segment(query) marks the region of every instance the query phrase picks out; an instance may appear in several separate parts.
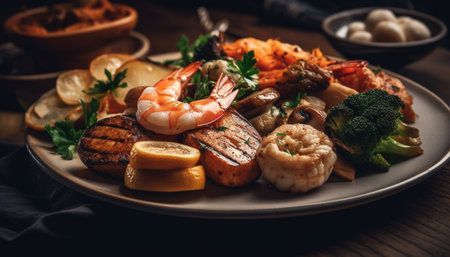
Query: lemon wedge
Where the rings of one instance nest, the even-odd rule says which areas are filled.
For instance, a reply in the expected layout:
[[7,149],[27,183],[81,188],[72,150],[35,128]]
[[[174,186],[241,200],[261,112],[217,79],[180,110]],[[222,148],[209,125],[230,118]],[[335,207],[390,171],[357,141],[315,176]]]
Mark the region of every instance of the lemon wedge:
[[189,168],[169,171],[136,169],[129,164],[126,169],[124,180],[124,185],[128,188],[135,190],[158,192],[175,192],[184,191],[203,190],[205,186],[206,180],[205,172],[202,165]]
[[62,73],[58,78],[56,82],[56,90],[59,96],[63,102],[69,105],[76,105],[80,104],[80,99],[85,101],[89,101],[90,96],[84,93],[83,91],[88,89],[93,83],[93,79],[90,74],[88,70],[83,70],[75,69]]
[[136,60],[132,60],[123,64],[116,72],[117,73],[127,70],[125,78],[121,81],[127,83],[127,87],[123,88],[119,88],[115,89],[114,94],[117,101],[121,104],[126,105],[124,100],[129,90],[138,86],[152,86],[173,71],[168,68],[155,64],[148,62]]
[[89,66],[89,69],[92,76],[93,77],[97,80],[106,80],[107,78],[104,72],[106,68],[111,74],[115,74],[116,70],[120,67],[126,62],[134,58],[133,56],[125,54],[105,54],[97,57],[93,60],[91,62]]
[[134,168],[141,169],[164,170],[180,169],[192,167],[197,163],[200,157],[200,151],[189,146],[173,142],[161,141],[141,141],[135,143],[130,153],[130,163]]

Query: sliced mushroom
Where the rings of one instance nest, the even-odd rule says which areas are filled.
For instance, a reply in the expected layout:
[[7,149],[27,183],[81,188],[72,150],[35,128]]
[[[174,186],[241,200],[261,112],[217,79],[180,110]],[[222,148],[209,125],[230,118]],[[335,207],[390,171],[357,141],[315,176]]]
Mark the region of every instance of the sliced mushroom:
[[271,108],[273,104],[279,99],[279,95],[278,91],[272,88],[266,88],[262,90],[255,92],[241,100],[236,103],[234,107],[238,112],[248,119],[256,116],[263,113]]
[[295,108],[290,115],[288,119],[288,124],[294,124],[299,123],[306,124],[310,125],[318,130],[323,131],[324,131],[326,114],[324,111],[316,109],[310,106],[306,105],[302,105]]
[[137,103],[140,96],[147,86],[138,86],[129,90],[126,95],[124,100],[128,108],[133,108],[137,107]]
[[313,108],[320,110],[325,110],[326,104],[324,101],[319,98],[314,96],[308,96],[310,95],[302,97],[304,98],[301,99],[304,100]]
[[261,135],[264,136],[268,134],[274,130],[277,126],[277,121],[279,118],[280,113],[278,108],[274,106],[273,105],[270,109],[263,113],[249,120],[250,122]]
[[321,99],[326,103],[326,108],[327,110],[334,106],[335,106],[343,102],[346,98],[350,96],[358,93],[357,91],[349,87],[347,87],[338,83],[331,83],[329,87],[326,89],[317,93],[314,95]]
[[333,172],[339,177],[343,179],[348,181],[352,181],[354,180],[356,171],[354,166],[350,163],[338,155],[338,157],[334,165]]

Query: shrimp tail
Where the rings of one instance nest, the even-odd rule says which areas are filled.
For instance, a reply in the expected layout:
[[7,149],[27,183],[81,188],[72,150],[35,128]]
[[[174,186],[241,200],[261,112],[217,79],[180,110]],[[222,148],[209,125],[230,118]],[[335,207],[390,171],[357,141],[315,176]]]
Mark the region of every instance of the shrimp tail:
[[183,86],[187,84],[192,76],[193,76],[195,72],[197,72],[202,64],[200,61],[196,61],[198,62],[194,62],[185,67],[181,69],[177,70],[175,74],[170,74],[168,77],[172,75],[176,75],[174,76],[180,79],[180,82],[184,83],[183,84]]
[[238,94],[238,90],[233,90],[235,86],[235,82],[228,76],[221,73],[214,87],[211,92],[210,97],[216,100],[222,109],[226,109],[230,106],[237,95]]

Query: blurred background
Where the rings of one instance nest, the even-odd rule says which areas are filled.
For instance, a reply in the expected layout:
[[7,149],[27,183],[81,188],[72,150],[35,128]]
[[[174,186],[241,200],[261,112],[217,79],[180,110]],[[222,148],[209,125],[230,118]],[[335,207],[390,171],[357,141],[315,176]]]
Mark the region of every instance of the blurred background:
[[[222,19],[227,19],[230,25],[227,34],[231,39],[250,36],[262,39],[277,38],[288,43],[297,44],[308,51],[319,46],[323,52],[331,56],[344,57],[326,39],[321,28],[321,23],[324,18],[334,13],[350,9],[362,7],[395,7],[420,11],[439,18],[448,26],[449,22],[448,8],[445,1],[431,0],[412,0],[356,1],[292,0],[256,0],[250,1],[234,0],[202,1],[172,0],[125,0],[111,2],[116,3],[123,3],[135,8],[139,14],[138,23],[134,30],[140,33],[149,40],[151,45],[149,55],[176,51],[176,43],[182,34],[187,35],[191,40],[206,32],[200,24],[197,12],[198,6],[204,6],[210,11],[211,19],[215,22]],[[421,60],[403,67],[396,68],[394,71],[414,80],[436,93],[446,102],[450,102],[450,91],[444,86],[449,83],[447,70],[450,53],[450,41],[448,34],[433,51],[428,56]],[[19,93],[16,85],[10,86],[7,82],[0,80],[0,124],[4,125],[11,124],[11,129],[0,129],[0,140],[5,138],[9,141],[20,143],[23,141],[23,133],[11,133],[17,131],[16,127],[23,131],[23,113],[28,104],[17,100],[17,95],[31,95],[35,100],[41,93],[32,92],[37,86],[29,87]],[[3,24],[8,17],[14,14],[31,8],[63,2],[59,0],[3,0],[0,10],[0,22]],[[6,44],[9,40],[2,25],[0,33],[0,45]],[[0,76],[1,76],[6,58],[4,56],[9,54],[7,50],[0,53]],[[54,86],[51,82],[46,90]]]
[[[230,0],[218,0],[214,1],[200,0],[195,1],[183,0],[144,0],[134,1],[126,0],[124,1],[113,1],[127,4],[138,8],[141,16],[145,16],[148,11],[150,13],[158,10],[146,10],[139,7],[145,7],[145,2],[153,2],[171,9],[175,12],[180,9],[192,9],[193,14],[198,6],[204,6],[213,9],[218,9],[236,12],[254,14],[260,18],[256,22],[272,24],[279,24],[285,26],[297,27],[301,29],[315,30],[320,31],[320,26],[322,19],[329,15],[339,11],[360,7],[381,6],[386,6],[417,10],[435,16],[449,24],[449,20],[448,9],[446,1],[432,0],[372,0],[362,1],[354,0],[336,1],[314,0],[252,0],[248,1]],[[19,11],[35,7],[61,2],[61,0],[3,0],[0,12],[0,20],[3,24],[7,17]],[[7,40],[4,32],[2,29],[0,40],[1,43]],[[137,27],[137,31],[141,30],[145,31],[145,25],[141,23]],[[448,50],[449,44],[448,35],[443,43]],[[232,24],[232,26],[238,26],[238,24]]]

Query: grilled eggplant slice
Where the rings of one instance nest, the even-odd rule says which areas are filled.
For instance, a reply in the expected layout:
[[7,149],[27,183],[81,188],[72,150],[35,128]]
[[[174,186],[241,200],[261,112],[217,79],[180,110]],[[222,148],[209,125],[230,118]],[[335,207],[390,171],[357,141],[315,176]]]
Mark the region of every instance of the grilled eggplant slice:
[[222,118],[207,127],[195,130],[187,133],[184,141],[185,143],[202,151],[202,155],[200,161],[204,167],[208,177],[217,183],[224,186],[233,187],[242,186],[256,180],[260,174],[260,170],[256,161],[256,152],[261,143],[261,137],[251,124],[235,110],[229,109]]
[[100,120],[93,126],[86,130],[80,141],[78,148],[78,153],[81,160],[88,168],[117,178],[122,178],[128,163],[130,150],[135,142],[147,140],[165,140],[170,141],[177,140],[173,137],[163,136],[147,131],[138,124],[134,116],[122,115],[117,115]]

